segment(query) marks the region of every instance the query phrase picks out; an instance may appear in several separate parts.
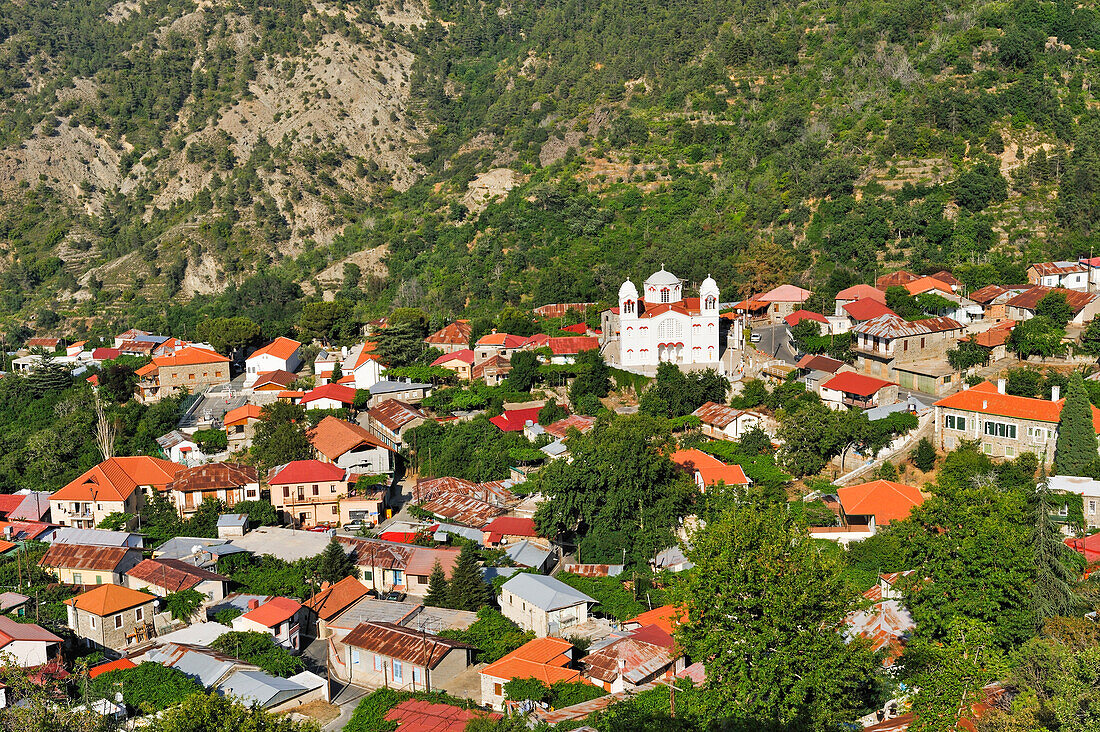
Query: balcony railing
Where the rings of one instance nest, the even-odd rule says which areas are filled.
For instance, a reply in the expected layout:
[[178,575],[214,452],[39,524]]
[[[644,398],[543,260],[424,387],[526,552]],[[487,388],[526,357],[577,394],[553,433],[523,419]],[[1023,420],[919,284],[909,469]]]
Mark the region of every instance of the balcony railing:
[[866,346],[855,343],[850,346],[850,350],[855,353],[872,356],[880,358],[892,358],[894,354],[885,350],[871,346]]
[[872,397],[860,397],[845,395],[842,400],[843,404],[851,407],[855,407],[865,409],[875,406]]

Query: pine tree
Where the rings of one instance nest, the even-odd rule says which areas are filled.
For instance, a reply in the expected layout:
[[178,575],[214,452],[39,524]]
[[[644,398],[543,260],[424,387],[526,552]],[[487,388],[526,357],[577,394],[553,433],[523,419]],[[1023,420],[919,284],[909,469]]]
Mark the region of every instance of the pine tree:
[[1066,389],[1066,398],[1061,412],[1052,470],[1053,474],[1078,476],[1085,475],[1088,468],[1098,455],[1098,445],[1092,417],[1091,407],[1081,374],[1077,372],[1071,376]]
[[342,369],[342,363],[337,359],[334,363],[332,371],[330,378],[330,383],[338,383],[343,376]]
[[332,541],[326,547],[321,556],[318,574],[322,581],[334,583],[355,574],[355,567],[351,558],[339,543]]
[[434,565],[431,573],[429,577],[429,585],[428,592],[424,600],[425,606],[443,607],[447,607],[449,600],[449,586],[443,569],[438,559]]
[[[1083,606],[1082,600],[1074,591],[1077,575],[1066,561],[1072,559],[1067,548],[1060,539],[1058,530],[1051,518],[1054,508],[1052,496],[1044,470],[1037,487],[1035,523],[1031,538],[1035,565],[1035,580],[1032,590],[1032,606],[1037,624],[1042,625],[1044,621],[1052,617],[1070,615]],[[1077,496],[1072,495],[1068,498],[1081,500]]]
[[484,581],[478,562],[479,557],[476,545],[469,543],[464,545],[453,569],[448,589],[449,606],[454,609],[474,611],[489,603],[489,595],[488,588]]

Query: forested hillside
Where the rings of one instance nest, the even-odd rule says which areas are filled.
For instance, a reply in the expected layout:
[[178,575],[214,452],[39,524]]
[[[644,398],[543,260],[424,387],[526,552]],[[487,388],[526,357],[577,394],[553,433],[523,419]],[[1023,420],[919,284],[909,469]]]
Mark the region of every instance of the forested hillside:
[[1088,253],[1100,227],[1100,116],[1092,89],[1100,40],[1100,14],[1092,6],[1022,0],[1001,3],[826,0],[820,3],[640,0],[363,2],[275,0],[0,1],[0,318],[45,332],[59,315],[163,325],[165,298],[192,299],[189,316],[226,310],[219,292],[260,272],[280,285],[278,298],[344,293],[363,314],[384,312],[392,305],[419,305],[437,316],[559,301],[608,299],[625,276],[643,276],[661,264],[692,281],[712,274],[730,297],[787,280],[828,292],[902,264],[920,270],[950,267],[969,285],[1020,281],[1025,261]]

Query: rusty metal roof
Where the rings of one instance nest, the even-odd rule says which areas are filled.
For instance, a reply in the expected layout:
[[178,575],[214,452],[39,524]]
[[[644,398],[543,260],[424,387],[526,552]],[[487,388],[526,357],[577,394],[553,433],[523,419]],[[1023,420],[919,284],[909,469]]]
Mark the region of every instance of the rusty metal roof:
[[723,429],[736,420],[743,412],[730,406],[708,401],[695,410],[692,415],[699,418],[703,423]]
[[345,644],[366,650],[379,655],[399,660],[417,666],[433,669],[453,650],[472,648],[467,644],[391,623],[383,622],[367,622],[360,624],[342,640]]
[[913,321],[913,324],[926,328],[930,333],[947,331],[952,330],[959,330],[963,329],[963,325],[954,319],[946,317],[932,317]]
[[615,641],[601,649],[587,655],[582,661],[587,676],[605,682],[613,682],[620,673],[620,660],[626,662],[621,672],[623,677],[632,684],[642,683],[669,666],[675,661],[675,655],[667,648],[646,642],[636,638],[628,637]]
[[255,467],[239,463],[226,462],[200,465],[185,469],[176,475],[175,479],[166,486],[167,490],[185,492],[208,491],[237,488],[250,484],[258,483],[258,476]]
[[481,500],[473,496],[450,492],[443,493],[432,499],[419,504],[420,508],[446,521],[476,528],[484,526],[497,517],[505,513],[505,509]]
[[71,569],[114,571],[131,552],[140,557],[141,549],[128,547],[96,546],[65,544],[54,544],[47,551],[40,561],[39,566]]
[[1033,310],[1041,299],[1050,293],[1057,292],[1063,294],[1068,304],[1076,314],[1096,298],[1095,294],[1060,288],[1055,288],[1040,286],[1034,286],[1005,302],[1007,306],[1029,310]]
[[367,411],[369,417],[388,429],[396,433],[405,425],[419,418],[425,418],[424,414],[414,407],[400,400],[390,399]]
[[145,559],[128,571],[126,575],[142,582],[146,582],[171,592],[177,592],[195,587],[205,581],[214,581],[225,582],[229,580],[225,577],[175,559]]
[[930,332],[929,330],[915,321],[911,322],[893,314],[885,314],[859,324],[851,328],[851,332],[880,338],[889,339],[926,334]]

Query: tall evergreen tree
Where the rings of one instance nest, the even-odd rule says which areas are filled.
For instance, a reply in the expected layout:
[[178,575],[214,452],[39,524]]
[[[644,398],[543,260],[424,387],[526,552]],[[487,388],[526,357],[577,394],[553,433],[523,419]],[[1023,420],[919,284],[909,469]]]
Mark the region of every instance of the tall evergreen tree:
[[356,573],[355,566],[351,558],[339,543],[331,541],[326,547],[321,556],[318,574],[322,581],[333,583],[337,582]]
[[429,583],[428,592],[424,600],[425,606],[446,607],[449,601],[449,586],[443,569],[438,559],[434,565],[431,573],[429,577]]
[[464,545],[452,573],[448,588],[449,606],[455,609],[474,611],[489,603],[489,592],[488,587],[484,581],[478,562],[478,552],[476,547],[472,542]]
[[[1070,551],[1061,540],[1057,528],[1051,518],[1054,502],[1045,474],[1040,477],[1036,493],[1035,524],[1031,537],[1035,566],[1034,584],[1032,588],[1032,605],[1036,622],[1040,625],[1051,617],[1071,615],[1083,608],[1083,601],[1074,591],[1076,574],[1067,560],[1071,560]],[[1081,500],[1076,495],[1069,498]]]
[[1096,460],[1098,455],[1098,444],[1092,417],[1091,406],[1082,375],[1076,371],[1071,377],[1067,386],[1064,405],[1061,412],[1052,471],[1055,475],[1070,475],[1077,476],[1086,475],[1086,471],[1092,462]]

